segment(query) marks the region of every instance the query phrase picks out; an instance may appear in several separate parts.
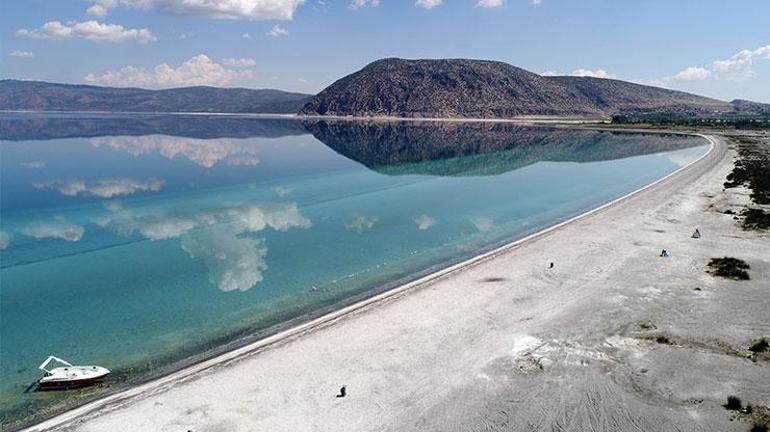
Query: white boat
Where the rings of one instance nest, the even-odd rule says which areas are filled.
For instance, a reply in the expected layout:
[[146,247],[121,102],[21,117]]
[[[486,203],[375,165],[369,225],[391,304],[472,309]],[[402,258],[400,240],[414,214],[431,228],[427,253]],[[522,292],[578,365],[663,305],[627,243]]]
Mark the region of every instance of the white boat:
[[[93,365],[81,366],[73,365],[64,360],[54,356],[49,356],[38,368],[46,373],[38,382],[39,388],[44,390],[57,389],[76,388],[91,385],[99,381],[111,372],[104,367]],[[53,361],[61,365],[57,367],[47,368]]]

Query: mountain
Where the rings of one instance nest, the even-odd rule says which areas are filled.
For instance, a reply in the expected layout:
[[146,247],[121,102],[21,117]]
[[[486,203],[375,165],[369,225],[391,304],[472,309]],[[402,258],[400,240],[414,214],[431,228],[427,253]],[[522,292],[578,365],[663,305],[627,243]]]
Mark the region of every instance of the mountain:
[[568,128],[551,128],[523,126],[508,122],[452,122],[320,120],[305,122],[305,128],[320,141],[343,156],[356,161],[375,171],[388,175],[422,175],[465,176],[496,175],[542,161],[560,161],[583,162],[610,160],[674,150],[705,144],[704,139],[680,134],[668,134],[665,139],[660,139],[661,135]]
[[221,88],[200,86],[159,90],[150,90],[135,88],[121,88],[60,84],[36,81],[2,80],[0,84],[0,110],[69,111],[149,112],[215,112],[238,113],[296,113],[307,103],[311,95],[267,89],[256,90],[237,88]]
[[756,115],[770,115],[770,104],[759,103],[740,99],[736,99],[730,102],[731,105],[734,109],[737,114]]
[[416,60],[389,58],[373,62],[361,70],[340,79],[316,95],[303,109],[305,114],[357,116],[446,117],[498,118],[533,115],[606,117],[611,115],[656,112],[699,114],[730,112],[734,109],[729,103],[687,93],[609,79],[563,76],[542,76],[502,62],[463,59]]

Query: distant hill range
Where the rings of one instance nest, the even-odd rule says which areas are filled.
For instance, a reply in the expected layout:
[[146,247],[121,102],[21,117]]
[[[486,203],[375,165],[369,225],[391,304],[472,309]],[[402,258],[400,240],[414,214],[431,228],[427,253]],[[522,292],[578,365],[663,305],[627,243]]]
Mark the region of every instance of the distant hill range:
[[340,79],[315,96],[267,89],[257,90],[234,88],[194,87],[154,90],[59,84],[33,81],[0,80],[0,110],[145,112],[298,113],[311,115],[477,118],[508,118],[520,116],[605,117],[617,115],[664,114],[703,116],[743,115],[770,115],[770,105],[740,100],[727,102],[682,92],[610,79],[564,76],[542,76],[502,62],[464,59],[414,60],[392,58],[375,61],[357,72]]
[[36,81],[2,80],[0,84],[0,110],[65,111],[149,112],[213,112],[236,113],[297,113],[309,101],[312,95],[268,89],[257,90],[238,88],[221,88],[201,86],[158,90],[150,90],[135,88],[121,88],[80,85],[59,84]]
[[303,109],[305,114],[357,116],[440,117],[504,118],[519,116],[556,116],[603,117],[625,114],[664,113],[700,115],[720,115],[739,111],[744,114],[770,112],[770,105],[742,101],[726,102],[682,92],[610,79],[564,76],[542,76],[508,64],[495,61],[456,59],[430,60],[410,60],[391,58],[376,61],[334,83],[315,96]]

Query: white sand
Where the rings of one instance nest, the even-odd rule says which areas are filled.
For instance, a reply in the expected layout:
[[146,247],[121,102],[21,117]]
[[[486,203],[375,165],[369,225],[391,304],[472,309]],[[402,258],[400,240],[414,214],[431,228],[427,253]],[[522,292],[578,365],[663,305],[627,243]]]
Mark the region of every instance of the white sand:
[[[622,430],[743,431],[749,429],[720,406],[730,393],[756,405],[770,404],[770,365],[729,354],[728,346],[744,350],[752,338],[770,335],[769,299],[770,245],[766,237],[740,231],[731,217],[708,208],[723,208],[746,197],[733,190],[723,193],[721,185],[732,164],[724,145],[719,145],[706,158],[649,189],[601,211],[438,278],[261,349],[232,354],[229,361],[211,362],[60,416],[35,428],[86,431],[327,431],[434,430],[532,430],[599,431]],[[740,257],[751,265],[752,281],[736,282],[713,278],[704,271],[709,258],[725,255]],[[658,344],[638,336],[668,335],[677,345]],[[342,384],[347,385],[347,398],[334,397]],[[689,237],[696,226],[704,236],[697,241]],[[642,330],[637,323],[649,320],[656,328]],[[671,259],[657,257],[663,247],[671,253]]]

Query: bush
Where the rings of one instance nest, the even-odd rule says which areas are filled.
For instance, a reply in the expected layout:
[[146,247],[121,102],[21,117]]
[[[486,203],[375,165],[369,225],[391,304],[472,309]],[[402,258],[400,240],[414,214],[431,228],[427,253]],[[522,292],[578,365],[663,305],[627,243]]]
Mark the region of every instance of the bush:
[[708,265],[710,273],[715,276],[723,277],[738,280],[746,280],[750,279],[749,275],[747,271],[750,267],[745,261],[731,257],[725,257],[721,258],[712,258]]
[[767,213],[760,209],[754,208],[746,208],[740,215],[744,217],[743,224],[744,229],[762,230],[766,230],[770,229],[770,213]]
[[734,410],[736,411],[741,409],[742,405],[741,399],[735,396],[728,396],[727,401],[727,403],[723,406],[727,409],[730,410]]
[[758,340],[752,344],[749,348],[749,350],[756,354],[761,353],[767,351],[770,346],[770,345],[767,340],[763,337]]

